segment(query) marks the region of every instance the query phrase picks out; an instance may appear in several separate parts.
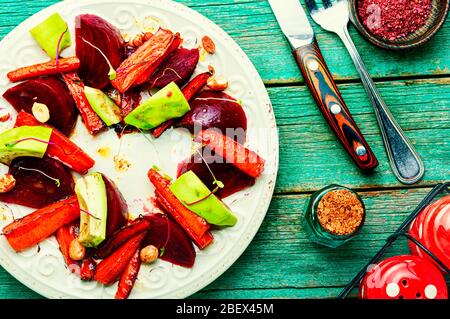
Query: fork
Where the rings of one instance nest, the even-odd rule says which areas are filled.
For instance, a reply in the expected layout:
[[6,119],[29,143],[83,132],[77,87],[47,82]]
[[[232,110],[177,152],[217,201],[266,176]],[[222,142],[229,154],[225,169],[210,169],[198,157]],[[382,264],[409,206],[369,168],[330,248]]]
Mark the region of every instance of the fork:
[[349,15],[349,9],[348,0],[339,0],[333,2],[329,0],[322,0],[324,8],[319,9],[315,0],[304,0],[313,20],[325,30],[336,33],[340,37],[348,51],[361,77],[364,86],[369,96],[379,124],[386,150],[392,170],[399,181],[405,184],[413,184],[420,180],[423,176],[425,171],[423,162],[412,144],[406,136],[383,100],[362,59],[348,31]]

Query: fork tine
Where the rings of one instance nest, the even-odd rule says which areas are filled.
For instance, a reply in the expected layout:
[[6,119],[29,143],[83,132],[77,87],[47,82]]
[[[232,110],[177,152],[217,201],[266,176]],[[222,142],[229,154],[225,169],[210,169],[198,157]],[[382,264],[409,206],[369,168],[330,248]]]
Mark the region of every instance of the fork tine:
[[313,0],[305,0],[306,5],[308,10],[311,12],[318,10],[318,8],[316,2]]
[[326,9],[332,6],[332,4],[330,0],[322,0],[325,10]]

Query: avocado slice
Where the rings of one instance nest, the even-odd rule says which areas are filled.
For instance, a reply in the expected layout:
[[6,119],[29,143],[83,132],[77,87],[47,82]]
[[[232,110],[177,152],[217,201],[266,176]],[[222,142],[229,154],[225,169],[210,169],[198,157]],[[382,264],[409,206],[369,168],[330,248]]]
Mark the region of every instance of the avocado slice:
[[89,103],[94,111],[103,121],[108,126],[120,123],[122,121],[121,112],[120,108],[114,103],[115,102],[100,90],[86,86],[85,85],[84,91]]
[[50,128],[39,126],[23,126],[8,130],[0,134],[0,162],[4,164],[9,165],[13,159],[24,156],[42,158],[47,150],[50,139],[53,130]]
[[145,130],[151,129],[156,127],[170,119],[181,117],[189,111],[190,111],[190,106],[179,87],[173,82],[170,83],[140,105],[127,116],[125,118],[125,123]]
[[49,17],[40,24],[29,31],[33,37],[39,45],[52,59],[56,59],[56,52],[59,40],[61,39],[60,45],[58,49],[58,54],[64,49],[71,46],[71,37],[68,28],[67,24],[60,15],[59,13],[55,13]]
[[81,178],[76,182],[75,189],[81,211],[80,214],[80,228],[79,239],[80,243],[86,247],[96,247],[105,240],[106,236],[107,216],[107,195],[105,183],[101,173],[92,173]]
[[[179,177],[170,187],[170,189],[177,198],[189,209],[198,215],[204,218],[208,223],[219,226],[234,226],[238,220],[232,213],[228,207],[219,199],[215,196],[193,171],[188,171]],[[190,203],[196,203],[194,204],[187,205]]]

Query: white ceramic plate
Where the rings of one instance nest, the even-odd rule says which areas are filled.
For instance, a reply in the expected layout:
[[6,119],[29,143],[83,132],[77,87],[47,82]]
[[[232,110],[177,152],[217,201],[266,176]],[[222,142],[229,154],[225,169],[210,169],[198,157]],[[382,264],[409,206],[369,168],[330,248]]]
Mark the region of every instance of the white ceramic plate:
[[[184,298],[198,291],[213,281],[232,265],[248,246],[259,228],[266,213],[273,193],[278,165],[278,139],[275,119],[270,101],[262,81],[254,67],[239,46],[219,27],[198,13],[184,6],[168,0],[91,0],[87,1],[69,0],[54,5],[29,18],[6,36],[0,44],[0,94],[11,86],[5,73],[18,67],[49,60],[29,35],[28,30],[43,20],[52,13],[59,12],[68,22],[74,36],[74,18],[81,13],[97,14],[119,27],[124,34],[133,34],[143,29],[151,30],[161,25],[181,33],[185,46],[196,46],[196,40],[207,34],[216,42],[217,54],[203,56],[196,72],[204,72],[209,64],[213,65],[218,73],[223,74],[230,82],[229,94],[242,101],[248,120],[249,129],[248,146],[259,153],[267,162],[265,173],[253,187],[227,198],[226,202],[240,219],[235,227],[214,232],[215,243],[203,251],[199,251],[193,269],[182,268],[163,261],[158,261],[154,264],[142,267],[131,298]],[[159,139],[147,139],[141,134],[126,135],[121,142],[112,130],[93,138],[87,132],[80,120],[72,139],[97,161],[93,170],[103,172],[115,181],[127,200],[131,212],[134,216],[152,209],[149,199],[153,196],[153,187],[145,176],[151,165],[157,165],[171,176],[175,175],[177,163],[190,155],[191,137],[187,132],[178,129],[167,132]],[[117,285],[106,287],[95,282],[83,282],[66,269],[55,238],[50,238],[34,248],[18,254],[13,251],[3,236],[0,240],[0,263],[10,273],[20,281],[41,295],[51,298],[113,298]],[[12,221],[12,216],[20,217],[33,211],[25,207],[0,204],[0,227]],[[131,165],[127,171],[120,171],[115,168],[113,157],[117,154]],[[1,97],[0,108],[10,108],[9,104]],[[63,56],[74,55],[74,47],[63,52]],[[3,130],[13,125],[14,119],[0,128]]]

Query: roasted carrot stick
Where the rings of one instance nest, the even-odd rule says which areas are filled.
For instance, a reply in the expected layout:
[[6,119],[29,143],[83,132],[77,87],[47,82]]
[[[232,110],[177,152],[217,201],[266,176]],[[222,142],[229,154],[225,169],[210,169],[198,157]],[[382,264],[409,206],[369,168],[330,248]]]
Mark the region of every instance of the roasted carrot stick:
[[213,236],[209,233],[210,225],[201,217],[197,215],[184,206],[174,195],[169,188],[170,182],[161,175],[155,169],[150,169],[148,173],[148,177],[156,189],[157,200],[163,207],[185,231],[188,235],[200,249],[203,249],[213,242]]
[[135,253],[127,266],[121,276],[119,282],[117,291],[115,295],[115,299],[127,299],[131,292],[138,275],[140,268],[141,264],[140,255],[140,249],[137,249]]
[[20,68],[16,70],[12,71],[7,74],[8,77],[11,82],[16,82],[36,77],[49,75],[53,75],[61,73],[72,72],[77,71],[80,65],[80,61],[75,55],[74,57],[64,58],[59,59],[57,65],[55,59],[48,62],[33,65]]
[[56,238],[58,242],[60,250],[64,258],[67,267],[73,272],[79,267],[79,263],[71,258],[69,252],[70,243],[78,237],[78,224],[77,222],[64,226],[58,229],[56,233]]
[[[87,173],[89,169],[93,167],[95,163],[93,159],[67,137],[56,129],[52,127],[52,132],[46,154],[49,157],[59,161],[68,167],[83,175]],[[43,124],[36,120],[34,116],[22,110],[18,115],[16,120],[15,127],[26,126],[44,126],[49,127],[49,125]]]
[[157,68],[169,54],[177,48],[181,42],[181,39],[178,34],[173,34],[171,31],[160,28],[156,33],[123,62],[116,71],[118,76],[112,81],[113,86],[122,93],[123,93],[132,87],[146,82]]
[[140,218],[135,220],[129,225],[123,227],[115,232],[103,243],[98,247],[94,254],[96,258],[103,259],[107,258],[109,256],[122,245],[131,238],[148,230],[151,226],[150,222],[142,218]]
[[95,280],[106,285],[110,285],[119,279],[119,277],[127,267],[130,261],[135,254],[136,250],[138,250],[142,241],[146,234],[143,233],[132,238],[123,245],[107,258],[101,261],[96,267]]
[[175,121],[174,119],[171,119],[161,124],[152,131],[152,135],[156,138],[160,137],[165,131],[174,125]]
[[257,178],[262,172],[264,170],[265,162],[261,157],[254,152],[248,149],[231,138],[214,129],[209,129],[201,132],[197,135],[195,140],[208,146],[217,154],[225,159],[227,163],[231,163],[237,168],[246,174],[252,177]]
[[19,252],[38,244],[56,232],[60,228],[75,221],[79,217],[80,211],[77,198],[75,195],[68,198],[57,202],[36,211],[22,218],[15,221],[3,228],[3,233],[12,248],[18,252]]
[[[198,247],[203,250],[204,249],[212,243],[214,239],[213,235],[208,231],[206,232],[202,235],[197,235],[190,230],[191,229],[186,228],[180,224],[179,224],[184,230],[196,245]],[[172,216],[181,216],[170,202],[168,201],[157,192],[156,195],[156,199],[158,203],[162,206],[165,211],[169,212],[173,212],[174,215],[170,213]],[[179,219],[186,224],[188,224],[188,222],[184,222],[180,217]]]
[[97,114],[94,112],[87,99],[84,92],[84,85],[76,73],[69,73],[67,74],[63,74],[63,78],[73,98],[80,113],[84,123],[90,134],[94,135],[98,133],[105,128],[105,125]]
[[213,75],[211,72],[206,72],[198,75],[185,85],[182,91],[186,99],[189,101],[196,96],[199,91],[204,88],[207,83],[208,79]]
[[94,279],[96,266],[97,265],[95,261],[91,258],[86,258],[88,259],[83,260],[80,270],[80,276],[81,280],[86,281],[90,281]]
[[[203,89],[207,82],[210,77],[212,76],[212,72],[206,72],[200,74],[193,78],[190,82],[186,84],[182,91],[186,99],[189,101],[202,89]],[[153,130],[152,135],[156,138],[160,137],[167,129],[175,124],[174,118],[163,123],[159,126]]]

